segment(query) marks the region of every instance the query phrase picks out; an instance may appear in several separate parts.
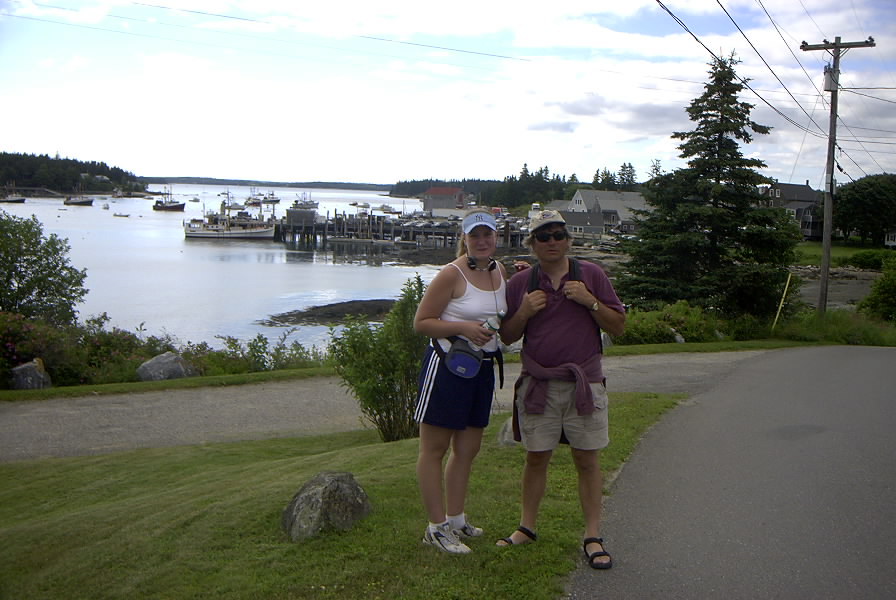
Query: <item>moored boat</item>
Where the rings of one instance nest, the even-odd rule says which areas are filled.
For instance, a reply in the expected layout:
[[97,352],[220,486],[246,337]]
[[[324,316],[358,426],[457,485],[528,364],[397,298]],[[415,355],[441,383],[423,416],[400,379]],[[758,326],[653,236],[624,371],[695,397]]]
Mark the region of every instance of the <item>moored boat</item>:
[[64,200],[64,205],[71,206],[92,206],[93,202],[93,198],[91,197],[75,196],[77,197],[69,196]]
[[152,207],[154,211],[162,211],[183,212],[185,209],[185,202],[179,202],[173,199],[169,186],[164,195],[164,199],[157,199]]
[[275,223],[272,219],[263,220],[250,216],[247,212],[241,211],[234,216],[229,214],[228,209],[232,209],[232,205],[222,204],[220,213],[207,213],[204,218],[192,219],[184,222],[184,230],[185,238],[228,239],[256,239],[273,240],[275,235]]

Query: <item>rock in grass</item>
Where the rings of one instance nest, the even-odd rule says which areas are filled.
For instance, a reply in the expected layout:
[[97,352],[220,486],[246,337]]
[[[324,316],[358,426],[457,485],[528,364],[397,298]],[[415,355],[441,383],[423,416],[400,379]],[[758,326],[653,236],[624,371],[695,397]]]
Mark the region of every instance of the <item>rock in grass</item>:
[[282,513],[281,526],[293,542],[314,537],[328,530],[346,531],[352,528],[355,522],[370,514],[371,507],[368,496],[349,472],[321,472],[308,481],[302,486]]

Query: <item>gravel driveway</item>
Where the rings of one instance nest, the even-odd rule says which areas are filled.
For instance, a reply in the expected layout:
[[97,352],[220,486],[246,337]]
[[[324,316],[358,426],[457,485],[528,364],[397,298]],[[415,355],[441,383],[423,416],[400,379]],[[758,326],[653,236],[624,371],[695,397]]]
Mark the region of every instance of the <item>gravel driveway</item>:
[[[65,399],[0,403],[0,462],[37,458],[94,455],[140,448],[248,440],[330,433],[365,428],[366,424],[355,400],[335,376],[268,383]],[[605,357],[604,362],[610,391],[633,391],[698,394],[744,361],[766,351],[745,351],[721,353],[684,353],[623,357]],[[507,365],[505,386],[496,395],[495,410],[509,410],[513,382],[519,372],[519,364]]]

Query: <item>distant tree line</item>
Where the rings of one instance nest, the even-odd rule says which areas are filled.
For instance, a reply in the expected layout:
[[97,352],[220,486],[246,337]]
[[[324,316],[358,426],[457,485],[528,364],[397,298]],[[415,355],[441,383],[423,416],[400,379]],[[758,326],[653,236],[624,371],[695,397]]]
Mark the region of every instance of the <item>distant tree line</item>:
[[[633,191],[641,190],[642,184],[637,182],[636,172],[631,163],[623,163],[617,172],[612,172],[607,168],[598,169],[595,173],[592,182],[580,182],[574,173],[569,177],[552,174],[546,165],[533,172],[524,164],[518,176],[507,176],[503,181],[489,180],[437,180],[433,179],[401,181],[392,186],[391,196],[410,197],[422,195],[431,187],[461,187],[466,193],[475,195],[482,205],[514,207],[530,205],[534,203],[545,205],[554,200],[570,200],[578,189]],[[654,160],[649,175],[650,179],[662,174],[659,160]]]
[[0,153],[0,185],[11,191],[14,187],[27,188],[47,188],[61,193],[90,192],[110,192],[116,189],[124,191],[144,191],[145,187],[134,174],[117,167],[111,167],[102,162],[91,161],[87,162],[55,156],[11,153]]
[[229,186],[295,188],[307,188],[376,191],[389,191],[393,186],[389,184],[357,183],[345,182],[278,182],[255,180],[210,178],[206,177],[138,177],[139,182],[146,184],[174,184],[197,185],[214,185]]

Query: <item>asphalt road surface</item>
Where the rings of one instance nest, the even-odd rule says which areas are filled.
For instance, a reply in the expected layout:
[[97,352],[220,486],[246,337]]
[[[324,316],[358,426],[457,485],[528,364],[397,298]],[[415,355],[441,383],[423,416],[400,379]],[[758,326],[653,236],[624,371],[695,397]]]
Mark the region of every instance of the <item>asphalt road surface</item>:
[[896,352],[896,348],[835,346],[771,351],[738,363],[735,369],[672,411],[646,435],[615,482],[605,505],[602,532],[615,564],[610,571],[593,571],[582,562],[567,584],[567,600],[615,599],[896,599]]

